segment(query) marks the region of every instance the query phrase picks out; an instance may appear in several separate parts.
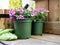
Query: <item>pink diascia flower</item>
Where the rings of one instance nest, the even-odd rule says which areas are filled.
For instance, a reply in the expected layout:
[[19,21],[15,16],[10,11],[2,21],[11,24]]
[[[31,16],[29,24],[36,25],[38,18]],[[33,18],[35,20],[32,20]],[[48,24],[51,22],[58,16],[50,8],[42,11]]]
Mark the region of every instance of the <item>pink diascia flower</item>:
[[39,8],[35,10],[40,13],[41,12],[45,9],[43,8]]
[[43,12],[43,13],[46,12],[50,12],[46,9],[42,8],[38,8],[36,11],[40,13]]
[[46,9],[44,9],[43,12],[50,12]]
[[32,13],[31,15],[32,17],[36,16],[36,13]]
[[24,16],[23,15],[19,15],[18,18],[19,19],[24,19]]
[[48,10],[44,9],[45,10],[41,10],[41,12],[50,12]]
[[9,12],[9,16],[15,16],[15,10],[14,9],[10,9]]
[[22,15],[24,11],[22,8],[19,8],[18,10]]

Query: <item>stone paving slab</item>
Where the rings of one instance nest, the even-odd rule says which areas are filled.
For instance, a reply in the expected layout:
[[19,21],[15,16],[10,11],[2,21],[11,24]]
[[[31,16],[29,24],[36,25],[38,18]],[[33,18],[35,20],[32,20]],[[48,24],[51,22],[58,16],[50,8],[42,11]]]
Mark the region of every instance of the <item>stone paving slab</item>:
[[58,43],[60,44],[60,35],[56,35],[48,34],[43,34],[43,36],[33,36],[31,37],[39,40],[42,40],[51,42]]
[[[1,41],[4,43],[8,45],[60,45],[60,35],[54,35],[48,34],[44,34],[41,36],[33,36],[29,39],[22,39],[11,41]],[[2,45],[1,43],[0,45]]]
[[44,41],[35,39],[30,38],[32,39],[21,40],[9,41],[1,41],[8,45],[60,45],[60,44],[55,43],[51,42]]

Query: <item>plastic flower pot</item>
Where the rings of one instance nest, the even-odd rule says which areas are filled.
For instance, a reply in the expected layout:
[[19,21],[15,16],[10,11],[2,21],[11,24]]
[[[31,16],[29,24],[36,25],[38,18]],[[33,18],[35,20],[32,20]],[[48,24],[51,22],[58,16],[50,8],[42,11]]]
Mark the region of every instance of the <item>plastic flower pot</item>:
[[33,22],[32,27],[32,34],[35,35],[42,35],[43,26],[43,22],[40,18],[40,20],[38,20],[35,22]]
[[30,38],[31,34],[31,26],[32,20],[30,19],[23,19],[19,20],[18,19],[14,20],[14,22],[15,33],[18,37],[20,39],[26,39]]

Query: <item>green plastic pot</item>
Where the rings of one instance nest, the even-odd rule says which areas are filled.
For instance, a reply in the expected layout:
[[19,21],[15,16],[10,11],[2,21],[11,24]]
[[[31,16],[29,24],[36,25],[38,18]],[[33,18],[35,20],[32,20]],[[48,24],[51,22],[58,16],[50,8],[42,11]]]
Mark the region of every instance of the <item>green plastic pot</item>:
[[43,20],[41,18],[40,20],[36,20],[38,21],[32,23],[32,34],[35,35],[42,35],[43,27]]
[[32,20],[30,19],[23,19],[19,20],[18,19],[14,20],[14,22],[15,33],[18,37],[20,39],[27,39],[31,37],[31,26]]

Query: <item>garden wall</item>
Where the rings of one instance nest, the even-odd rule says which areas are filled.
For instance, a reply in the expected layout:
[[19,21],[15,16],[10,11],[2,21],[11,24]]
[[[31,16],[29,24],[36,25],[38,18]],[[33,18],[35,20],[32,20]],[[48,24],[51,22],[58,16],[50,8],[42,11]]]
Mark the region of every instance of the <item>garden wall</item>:
[[[9,19],[8,14],[9,10],[6,10],[5,8],[4,13],[2,9],[0,9],[0,28],[4,29],[9,28],[13,28],[13,24],[12,20]],[[3,17],[3,15],[4,15],[4,16]]]

